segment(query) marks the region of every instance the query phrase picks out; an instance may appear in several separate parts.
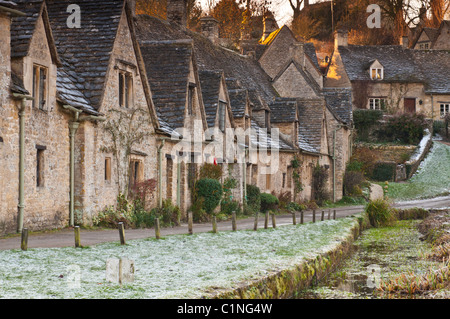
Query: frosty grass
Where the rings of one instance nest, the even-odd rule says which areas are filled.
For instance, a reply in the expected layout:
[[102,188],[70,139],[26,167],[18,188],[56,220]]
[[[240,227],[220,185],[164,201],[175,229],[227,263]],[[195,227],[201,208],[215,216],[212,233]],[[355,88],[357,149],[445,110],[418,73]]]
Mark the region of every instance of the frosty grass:
[[[198,298],[202,297],[208,289],[221,288],[231,288],[241,282],[262,277],[274,271],[291,267],[334,247],[350,234],[350,229],[358,223],[354,217],[300,225],[290,225],[268,230],[227,232],[168,236],[160,240],[150,239],[129,241],[125,247],[116,242],[98,245],[82,249],[68,248],[40,249],[0,251],[0,298],[14,299],[21,298],[58,299],[91,298],[103,299],[108,298],[145,298],[149,299]],[[135,261],[135,279],[133,283],[122,286],[105,281],[106,260],[110,258],[127,258]]]

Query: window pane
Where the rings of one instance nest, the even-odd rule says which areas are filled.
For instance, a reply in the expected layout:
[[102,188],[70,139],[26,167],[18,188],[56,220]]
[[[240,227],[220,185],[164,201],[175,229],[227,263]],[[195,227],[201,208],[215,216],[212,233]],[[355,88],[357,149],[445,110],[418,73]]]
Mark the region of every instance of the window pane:
[[123,74],[121,73],[119,73],[119,106],[121,106],[121,108],[124,104],[124,83]]
[[45,108],[46,100],[46,80],[47,76],[46,75],[46,71],[44,68],[40,68],[39,73],[39,107],[40,109],[44,109]]

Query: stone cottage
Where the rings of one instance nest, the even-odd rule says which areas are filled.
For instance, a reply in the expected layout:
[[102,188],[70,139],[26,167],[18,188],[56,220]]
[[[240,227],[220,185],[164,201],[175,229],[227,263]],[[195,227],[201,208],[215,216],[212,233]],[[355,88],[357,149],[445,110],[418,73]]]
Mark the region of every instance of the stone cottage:
[[353,94],[352,99],[353,109],[381,109],[391,113],[401,112],[416,113],[424,113],[428,118],[437,119],[442,118],[448,111],[450,88],[448,78],[448,71],[450,67],[450,53],[446,50],[417,50],[409,49],[404,45],[361,46],[348,44],[348,36],[346,31],[337,30],[335,40],[335,47],[331,62],[328,68],[325,86],[329,88],[342,88],[351,89]]

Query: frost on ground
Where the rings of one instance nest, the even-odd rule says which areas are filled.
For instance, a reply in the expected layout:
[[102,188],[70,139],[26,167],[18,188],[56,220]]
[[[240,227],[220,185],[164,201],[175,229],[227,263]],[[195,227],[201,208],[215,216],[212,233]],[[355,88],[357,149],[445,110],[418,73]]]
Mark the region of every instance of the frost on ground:
[[[0,251],[0,298],[14,299],[19,298],[59,299],[90,298],[145,298],[149,299],[196,298],[202,297],[205,291],[213,287],[224,288],[231,288],[238,283],[263,277],[270,272],[291,267],[334,247],[350,234],[350,229],[357,224],[356,218],[346,218],[337,220],[286,226],[266,230],[211,233],[169,236],[160,240],[151,239],[129,241],[126,246],[121,246],[117,243],[110,243],[84,248],[33,249],[25,252],[17,250]],[[105,282],[106,262],[108,258],[127,258],[135,261],[135,282],[122,286]]]
[[429,198],[447,194],[450,193],[450,147],[444,144],[438,142],[434,142],[433,146],[425,159],[420,165],[416,173],[408,182],[402,183],[389,183],[389,197],[398,200],[408,200]]

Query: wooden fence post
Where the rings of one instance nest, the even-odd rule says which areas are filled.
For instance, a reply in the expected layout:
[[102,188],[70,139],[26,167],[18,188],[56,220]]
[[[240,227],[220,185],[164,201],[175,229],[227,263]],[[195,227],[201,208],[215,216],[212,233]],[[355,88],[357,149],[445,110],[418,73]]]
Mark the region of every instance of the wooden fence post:
[[294,210],[292,213],[293,223],[293,225],[296,225],[297,224],[296,219],[296,214]]
[[301,212],[300,215],[301,213],[301,218],[300,223],[303,224],[304,224],[304,213],[302,210]]
[[268,229],[269,217],[269,212],[265,212],[265,216],[264,229]]
[[315,223],[316,215],[316,210],[313,210],[312,222]]
[[191,236],[193,233],[193,216],[192,212],[189,212],[188,215],[188,231]]
[[328,220],[332,219],[331,218],[331,211],[329,208],[328,213]]
[[157,218],[155,220],[155,237],[156,239],[160,239],[160,220],[161,219]]
[[336,210],[334,210],[333,213],[333,219],[336,220]]
[[23,251],[27,251],[28,245],[28,230],[27,228],[23,228],[22,232],[21,241],[21,248]]
[[274,214],[272,214],[272,227],[275,228],[276,228],[276,215]]
[[325,213],[322,209],[321,216],[321,221],[324,221],[324,213]]
[[258,213],[255,213],[254,226],[254,231],[257,231],[258,223]]
[[121,222],[118,224],[120,240],[121,245],[125,245],[126,244],[125,239],[125,233],[124,226],[123,222]]
[[212,231],[213,233],[217,233],[217,221],[216,216],[213,216],[212,219]]
[[80,236],[81,238],[80,230],[80,226],[76,226],[74,227],[75,243],[75,247],[77,248],[81,247],[81,243]]
[[233,212],[232,215],[232,230],[235,231],[237,230],[236,213],[236,212]]

